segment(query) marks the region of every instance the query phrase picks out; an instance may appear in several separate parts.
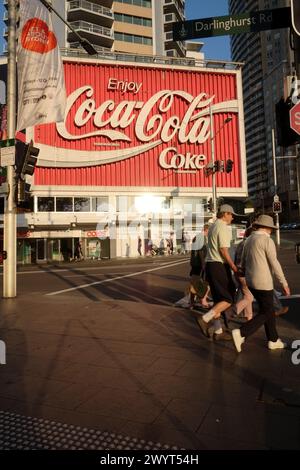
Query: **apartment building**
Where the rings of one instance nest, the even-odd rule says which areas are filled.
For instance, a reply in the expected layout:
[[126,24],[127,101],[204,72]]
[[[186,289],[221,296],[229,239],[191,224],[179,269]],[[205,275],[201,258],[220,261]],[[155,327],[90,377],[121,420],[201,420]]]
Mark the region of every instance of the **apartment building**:
[[[176,21],[184,21],[185,0],[74,0],[63,1],[59,0],[52,0],[52,5],[72,26],[81,36],[88,39],[100,53],[111,52],[111,51],[141,55],[164,55],[178,57],[184,57],[186,53],[184,43],[173,42],[172,33],[172,23]],[[73,49],[80,47],[76,37],[59,19],[53,17],[54,26],[61,47]]]
[[[249,195],[262,210],[270,209],[275,192],[273,163],[272,158],[272,129],[276,130],[275,115],[275,104],[288,92],[287,87],[288,78],[294,73],[293,53],[290,47],[290,33],[288,28],[267,30],[259,33],[240,34],[231,36],[231,44],[232,60],[245,63],[242,73],[243,79],[243,85],[245,120],[246,148]],[[295,221],[299,216],[297,186],[297,175],[295,158],[278,159],[277,164],[278,193],[283,203],[282,221]],[[252,11],[281,8],[290,6],[290,0],[229,0],[230,14],[239,14]],[[291,147],[284,149],[276,145],[275,155],[280,156],[295,155],[295,148]]]

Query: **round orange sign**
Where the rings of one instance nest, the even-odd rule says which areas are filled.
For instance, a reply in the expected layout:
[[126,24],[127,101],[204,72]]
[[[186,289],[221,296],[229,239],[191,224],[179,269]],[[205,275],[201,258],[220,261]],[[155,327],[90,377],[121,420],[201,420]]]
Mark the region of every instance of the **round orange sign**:
[[51,31],[50,31],[48,26],[45,22],[38,18],[32,18],[26,22],[23,28],[21,36],[21,43],[23,48],[33,52],[43,54],[48,52],[55,48],[57,44],[57,40],[55,34]]

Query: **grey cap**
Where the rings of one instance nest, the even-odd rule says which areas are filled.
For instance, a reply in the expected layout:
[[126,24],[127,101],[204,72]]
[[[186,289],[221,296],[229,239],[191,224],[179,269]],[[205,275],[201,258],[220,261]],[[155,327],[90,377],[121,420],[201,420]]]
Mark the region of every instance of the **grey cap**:
[[234,214],[232,215],[237,215],[234,211],[232,206],[228,204],[224,204],[220,206],[218,210],[220,212],[226,212]]
[[254,221],[252,225],[255,226],[267,227],[268,228],[276,229],[279,228],[275,226],[274,223],[273,219],[271,216],[263,214],[258,217],[257,220]]

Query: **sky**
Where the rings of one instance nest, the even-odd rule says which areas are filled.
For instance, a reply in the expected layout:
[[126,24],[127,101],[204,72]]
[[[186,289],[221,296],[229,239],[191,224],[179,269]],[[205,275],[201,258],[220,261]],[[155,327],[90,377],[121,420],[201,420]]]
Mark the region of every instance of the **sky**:
[[[186,0],[186,18],[189,20],[216,16],[220,16],[228,14],[228,0]],[[219,37],[198,39],[202,42],[204,42],[203,51],[207,59],[213,59],[230,60],[230,55],[229,36],[221,36]],[[3,49],[2,31],[4,26],[2,19],[3,17],[3,0],[0,0],[0,53]]]
[[[185,11],[187,20],[197,19],[209,17],[223,16],[228,14],[228,0],[186,0],[186,9]],[[206,59],[212,59],[231,60],[229,36],[220,36],[218,37],[197,39],[205,44],[202,49]]]

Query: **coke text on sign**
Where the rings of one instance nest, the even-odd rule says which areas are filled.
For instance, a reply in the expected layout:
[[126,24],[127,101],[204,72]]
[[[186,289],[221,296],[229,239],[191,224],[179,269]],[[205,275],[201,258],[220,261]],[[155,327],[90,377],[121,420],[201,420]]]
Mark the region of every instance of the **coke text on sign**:
[[[69,59],[64,62],[68,96],[65,117],[63,123],[36,126],[32,138],[40,150],[38,165],[35,174],[35,185],[55,184],[142,187],[180,187],[197,188],[211,187],[210,178],[205,177],[204,168],[211,159],[210,125],[209,108],[212,107],[215,130],[215,146],[220,158],[231,155],[235,163],[233,172],[226,176],[218,175],[218,185],[231,188],[244,193],[246,189],[243,108],[241,93],[240,71],[230,71],[175,67],[171,69],[162,65],[158,67],[120,63],[119,65],[97,61],[81,64]],[[224,126],[224,122],[229,116],[233,120]]]
[[294,131],[300,135],[300,103],[299,101],[296,105],[291,108],[290,113],[290,126]]

